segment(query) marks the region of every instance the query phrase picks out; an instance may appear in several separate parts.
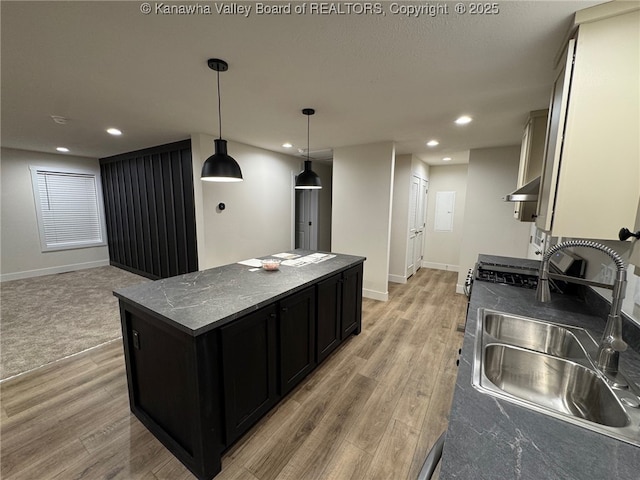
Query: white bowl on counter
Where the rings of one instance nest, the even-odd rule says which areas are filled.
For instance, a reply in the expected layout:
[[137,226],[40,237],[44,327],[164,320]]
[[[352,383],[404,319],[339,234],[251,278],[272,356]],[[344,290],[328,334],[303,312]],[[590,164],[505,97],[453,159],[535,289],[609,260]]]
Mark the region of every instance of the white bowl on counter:
[[268,259],[264,259],[261,261],[263,270],[272,271],[279,270],[279,268],[281,261],[282,260],[274,258],[270,258]]

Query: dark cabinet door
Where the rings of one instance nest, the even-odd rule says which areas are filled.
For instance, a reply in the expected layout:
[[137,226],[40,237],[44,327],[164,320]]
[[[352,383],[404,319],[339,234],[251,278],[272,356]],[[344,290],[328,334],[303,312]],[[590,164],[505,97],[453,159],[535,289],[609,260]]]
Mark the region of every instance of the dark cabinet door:
[[278,400],[276,389],[277,367],[276,323],[277,319],[276,306],[272,305],[235,321],[228,325],[220,328],[224,393],[224,407],[227,445],[234,441],[268,411]]
[[194,370],[192,346],[193,338],[154,319],[142,314],[123,313],[125,331],[126,353],[128,359],[130,379],[129,384],[131,406],[157,424],[162,426],[180,448],[191,455],[194,450],[193,434],[197,429],[197,417],[195,413],[197,402],[192,374]]
[[341,324],[341,339],[345,338],[354,331],[356,334],[360,333],[361,325],[362,301],[362,287],[363,269],[361,265],[346,270],[343,274],[342,295]]
[[319,363],[338,346],[341,340],[341,318],[342,288],[342,274],[337,274],[317,284],[317,317],[316,346],[317,362]]
[[280,352],[280,394],[284,395],[288,392],[315,367],[315,287],[310,287],[298,293],[286,298],[280,302],[280,320],[279,324]]

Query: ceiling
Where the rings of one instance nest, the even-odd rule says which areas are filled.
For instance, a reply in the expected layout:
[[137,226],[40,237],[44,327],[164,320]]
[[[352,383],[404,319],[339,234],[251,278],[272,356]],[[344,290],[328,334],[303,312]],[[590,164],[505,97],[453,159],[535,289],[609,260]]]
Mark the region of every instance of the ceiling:
[[[188,138],[192,133],[218,134],[216,74],[207,67],[207,58],[218,57],[229,62],[229,71],[221,73],[223,138],[289,154],[307,146],[307,120],[300,110],[306,106],[317,109],[311,120],[311,151],[383,141],[394,141],[399,154],[413,153],[431,164],[440,164],[443,156],[453,157],[452,163],[467,161],[469,149],[518,144],[529,111],[548,107],[555,57],[568,30],[573,12],[601,2],[581,1],[502,1],[497,15],[460,15],[453,12],[454,2],[432,4],[449,7],[449,13],[411,17],[391,12],[391,2],[382,2],[382,14],[305,14],[257,15],[255,2],[225,3],[253,7],[249,16],[216,13],[221,2],[193,3],[202,11],[193,15],[141,13],[141,2],[1,2],[1,146],[54,153],[57,146],[69,147],[70,155],[102,157]],[[462,128],[452,122],[464,113],[475,120]],[[104,132],[107,127],[121,128],[123,135],[115,138]],[[68,119],[64,126],[53,122],[52,115]],[[424,142],[436,138],[441,144],[431,149]],[[283,142],[292,142],[294,149],[281,148]],[[149,5],[179,5],[152,1]],[[400,6],[425,4],[398,2]]]

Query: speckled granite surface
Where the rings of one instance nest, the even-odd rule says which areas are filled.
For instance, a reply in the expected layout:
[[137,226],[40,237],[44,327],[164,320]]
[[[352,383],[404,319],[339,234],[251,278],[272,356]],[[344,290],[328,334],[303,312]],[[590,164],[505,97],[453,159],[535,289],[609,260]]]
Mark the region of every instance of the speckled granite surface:
[[[187,333],[195,336],[222,325],[250,312],[258,309],[304,288],[309,284],[325,278],[363,262],[366,257],[338,254],[333,258],[319,263],[296,267],[281,265],[278,271],[266,271],[261,269],[254,271],[246,265],[232,264],[121,289],[114,291],[115,296],[148,312]],[[315,252],[297,250],[294,252],[303,255]]]
[[[521,288],[476,281],[473,287],[459,369],[441,466],[440,479],[490,479],[571,480],[640,479],[640,448],[539,413],[477,391],[471,384],[478,307],[482,307],[515,314],[535,317],[559,323],[581,326],[600,334],[604,327],[604,318],[589,300],[563,295],[552,295],[551,303],[541,304],[535,300],[535,291]],[[640,383],[640,354],[630,350],[622,354],[621,364],[630,379]]]

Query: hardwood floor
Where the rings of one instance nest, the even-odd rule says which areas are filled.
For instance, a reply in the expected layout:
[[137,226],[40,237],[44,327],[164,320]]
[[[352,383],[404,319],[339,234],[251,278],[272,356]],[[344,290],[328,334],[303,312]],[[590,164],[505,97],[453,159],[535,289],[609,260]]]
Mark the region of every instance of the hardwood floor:
[[[463,335],[456,331],[457,324],[464,321],[466,298],[455,294],[456,273],[422,268],[406,285],[391,284],[389,302],[363,301],[363,333],[348,340],[223,456],[223,469],[215,480],[415,479],[429,448],[445,427],[457,371],[455,364]],[[166,480],[194,479],[193,475],[155,439],[129,411],[126,381],[121,341],[115,341],[75,357],[69,358],[1,383],[0,477],[5,480],[58,479],[122,479]]]

